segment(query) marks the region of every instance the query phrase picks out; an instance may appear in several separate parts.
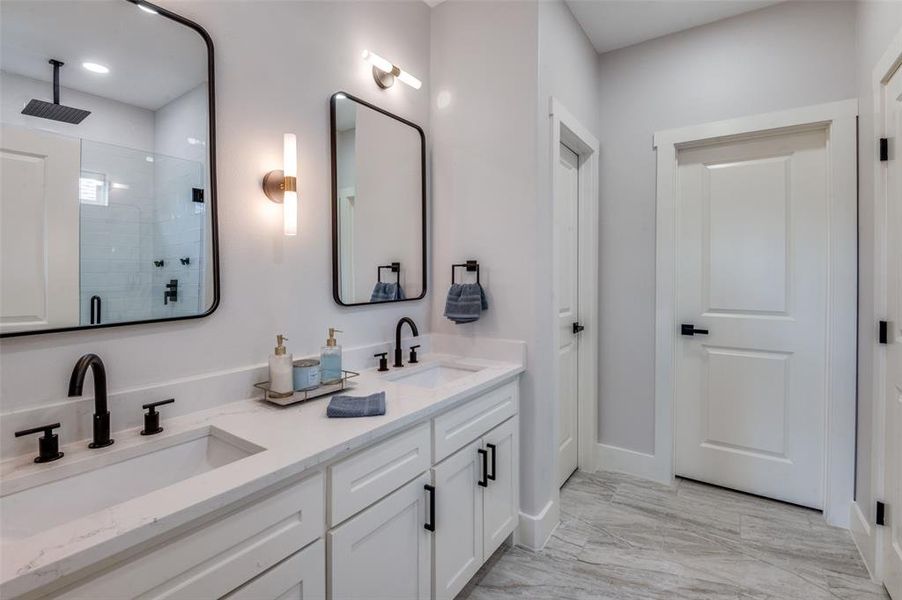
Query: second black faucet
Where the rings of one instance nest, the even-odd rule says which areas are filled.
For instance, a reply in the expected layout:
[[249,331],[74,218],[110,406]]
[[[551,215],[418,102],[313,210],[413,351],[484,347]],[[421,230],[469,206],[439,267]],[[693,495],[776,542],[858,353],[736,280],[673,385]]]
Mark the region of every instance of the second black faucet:
[[396,368],[403,367],[401,339],[401,334],[404,323],[408,324],[414,337],[418,337],[418,330],[414,321],[408,317],[404,317],[398,321],[396,328],[396,332],[394,358],[394,367]]

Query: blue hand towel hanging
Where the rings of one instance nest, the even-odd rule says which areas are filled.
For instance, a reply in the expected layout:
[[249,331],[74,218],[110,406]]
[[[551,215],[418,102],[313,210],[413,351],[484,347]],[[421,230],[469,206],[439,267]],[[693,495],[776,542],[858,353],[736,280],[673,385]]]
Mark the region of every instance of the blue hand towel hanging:
[[487,310],[488,304],[485,292],[480,283],[453,283],[449,289],[446,301],[444,316],[457,324],[473,322],[479,319],[482,311]]

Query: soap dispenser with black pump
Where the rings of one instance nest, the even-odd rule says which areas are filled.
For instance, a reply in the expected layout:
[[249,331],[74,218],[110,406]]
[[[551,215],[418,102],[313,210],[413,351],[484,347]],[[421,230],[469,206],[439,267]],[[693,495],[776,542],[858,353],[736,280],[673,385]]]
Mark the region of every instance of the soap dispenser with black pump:
[[328,384],[340,382],[343,374],[342,367],[342,349],[335,338],[334,334],[342,331],[334,328],[329,328],[329,336],[325,344],[321,349],[320,365],[321,373],[321,380],[323,384]]

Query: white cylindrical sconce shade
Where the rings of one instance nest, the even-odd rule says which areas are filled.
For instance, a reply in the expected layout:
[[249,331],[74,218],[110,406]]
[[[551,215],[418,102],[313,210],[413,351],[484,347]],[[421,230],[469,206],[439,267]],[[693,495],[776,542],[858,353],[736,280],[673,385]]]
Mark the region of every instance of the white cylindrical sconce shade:
[[298,218],[298,200],[296,188],[297,168],[297,148],[296,135],[292,133],[285,133],[283,137],[283,175],[285,179],[283,203],[283,228],[285,236],[293,236],[297,234]]

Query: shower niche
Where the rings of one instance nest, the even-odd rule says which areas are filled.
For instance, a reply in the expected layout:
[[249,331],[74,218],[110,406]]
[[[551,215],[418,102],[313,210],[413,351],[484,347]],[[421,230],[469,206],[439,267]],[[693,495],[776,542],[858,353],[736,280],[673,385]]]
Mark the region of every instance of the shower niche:
[[0,333],[2,337],[203,317],[215,310],[219,300],[215,170],[212,43],[201,27],[153,4],[128,0],[75,0],[68,2],[5,0],[0,6],[0,170]]

